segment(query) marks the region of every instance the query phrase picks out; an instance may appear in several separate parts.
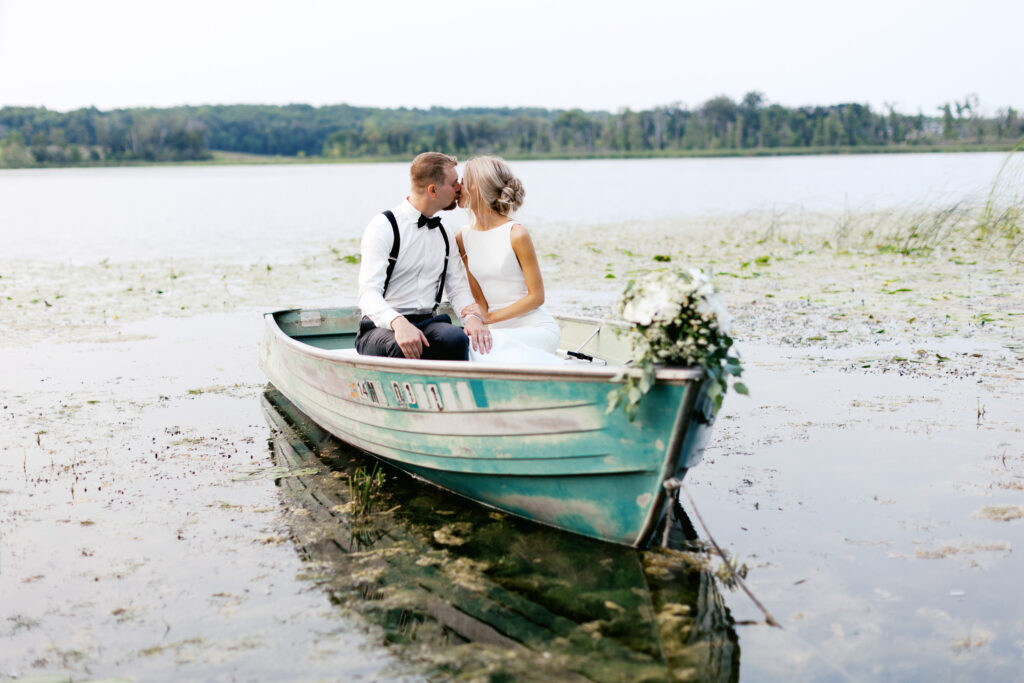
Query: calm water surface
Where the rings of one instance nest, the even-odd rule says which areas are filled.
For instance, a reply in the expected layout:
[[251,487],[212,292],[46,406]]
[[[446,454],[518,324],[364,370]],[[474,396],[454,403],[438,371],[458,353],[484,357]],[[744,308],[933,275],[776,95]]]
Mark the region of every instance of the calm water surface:
[[[673,553],[626,551],[518,522],[394,476],[380,509],[403,505],[378,523],[339,527],[331,507],[346,500],[344,485],[312,493],[299,478],[281,480],[281,500],[327,522],[294,532],[298,552],[318,569],[311,580],[331,598],[383,630],[396,653],[432,654],[425,670],[455,673],[480,665],[467,643],[494,645],[516,657],[522,642],[535,654],[509,671],[566,671],[605,681],[688,673],[698,680],[1012,680],[1024,659],[1024,621],[1017,601],[1024,520],[996,521],[978,513],[988,506],[1020,505],[1024,462],[1020,433],[1021,383],[976,384],[973,378],[922,379],[814,370],[814,350],[746,348],[752,398],[727,400],[705,460],[686,481],[718,540],[750,567],[748,583],[786,629],[771,629],[745,595],[724,588],[707,568],[687,571]],[[0,172],[0,258],[87,262],[206,256],[212,261],[278,259],[357,237],[369,216],[398,202],[406,187],[406,164],[115,168]],[[528,190],[523,222],[572,229],[611,223],[649,222],[767,210],[857,210],[955,202],[983,196],[1004,158],[1001,153],[682,160],[516,162]],[[159,336],[152,350],[124,338],[153,365],[146,375],[135,365],[114,366],[106,354],[71,364],[118,376],[143,396],[207,386],[211,372],[195,358],[217,367],[217,384],[262,383],[250,350],[258,331],[254,313],[251,330],[230,318],[190,319],[209,332],[187,346],[178,344],[184,319],[165,321],[166,332],[148,321],[126,332]],[[115,382],[104,384],[76,369],[61,371],[52,357],[33,357],[28,345],[18,349],[67,385],[112,392],[84,397],[137,400]],[[343,678],[369,665],[357,657],[323,658],[316,664]],[[219,401],[207,417],[254,407],[250,396],[233,399],[210,394]],[[331,467],[354,471],[340,444],[329,444]],[[310,626],[297,619],[272,628],[300,639]],[[276,439],[274,457],[296,457],[298,442]],[[26,375],[24,392],[8,376],[6,389],[32,396],[40,378]],[[894,350],[844,350],[852,362],[860,355]],[[965,352],[1002,354],[961,341]],[[183,623],[187,615],[178,604],[166,612]],[[250,424],[257,442],[268,434],[266,426]],[[3,358],[7,368],[24,365],[17,355]],[[319,544],[327,528],[339,545]],[[302,503],[312,495],[327,507]]]
[[[282,257],[343,239],[357,238],[371,215],[396,204],[407,191],[407,164],[379,164],[117,168],[0,171],[0,234],[4,257],[86,262],[195,256],[255,262]],[[993,180],[1005,154],[867,155],[730,159],[678,159],[515,162],[527,188],[527,199],[520,217],[528,226],[588,226],[609,223],[665,220],[766,210],[856,210],[924,204],[937,205],[982,196]],[[447,220],[455,228],[466,221],[459,210]]]

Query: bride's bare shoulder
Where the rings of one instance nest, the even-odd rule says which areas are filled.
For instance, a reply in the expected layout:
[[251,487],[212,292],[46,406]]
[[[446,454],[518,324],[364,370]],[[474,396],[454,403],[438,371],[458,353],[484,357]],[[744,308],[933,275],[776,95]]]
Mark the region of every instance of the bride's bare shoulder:
[[532,240],[528,231],[523,225],[517,223],[512,226],[510,233],[510,243],[515,247],[528,245],[532,247]]

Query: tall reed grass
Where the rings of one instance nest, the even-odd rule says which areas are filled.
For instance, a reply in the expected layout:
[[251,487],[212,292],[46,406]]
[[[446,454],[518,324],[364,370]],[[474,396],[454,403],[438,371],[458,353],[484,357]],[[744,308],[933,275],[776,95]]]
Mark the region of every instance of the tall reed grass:
[[938,254],[969,253],[1014,261],[1024,261],[1024,140],[1005,158],[984,197],[970,198],[947,204],[880,210],[848,208],[838,214],[808,212],[801,209],[780,211],[741,217],[733,227],[747,233],[754,227],[757,245],[787,245],[791,248],[903,254],[909,256],[921,256]]
[[1023,138],[1004,160],[992,185],[977,228],[983,237],[993,236],[997,239],[1005,241],[1009,249],[1009,255],[1012,259],[1022,244],[1022,219],[1024,213],[1024,154],[1021,150],[1024,146]]

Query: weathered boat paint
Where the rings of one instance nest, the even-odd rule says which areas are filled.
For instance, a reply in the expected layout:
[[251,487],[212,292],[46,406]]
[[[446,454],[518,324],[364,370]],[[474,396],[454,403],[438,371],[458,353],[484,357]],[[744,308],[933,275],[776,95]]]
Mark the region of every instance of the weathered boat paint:
[[[607,392],[622,380],[622,366],[578,362],[541,367],[361,357],[351,350],[359,314],[351,308],[319,311],[285,311],[266,315],[259,362],[270,380],[285,396],[327,431],[432,483],[501,510],[576,533],[628,545],[644,545],[665,513],[664,480],[679,478],[699,460],[711,420],[702,371],[688,368],[659,368],[655,385],[645,398],[633,423],[620,411],[605,415]],[[627,355],[620,340],[602,329],[599,321],[564,319],[563,345],[586,339],[585,353],[621,362]]]

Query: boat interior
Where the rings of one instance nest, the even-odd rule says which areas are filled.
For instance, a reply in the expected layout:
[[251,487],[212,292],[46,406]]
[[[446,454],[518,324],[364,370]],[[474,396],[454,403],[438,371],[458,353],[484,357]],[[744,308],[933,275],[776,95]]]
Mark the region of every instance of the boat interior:
[[[335,309],[301,309],[280,311],[273,314],[277,325],[289,337],[318,348],[330,350],[345,350],[354,349],[355,336],[358,330],[361,314],[357,308],[339,308]],[[630,344],[628,339],[616,332],[624,328],[621,324],[595,319],[556,316],[562,335],[559,347],[563,355],[576,360],[598,364],[619,365],[628,363],[630,359]],[[447,313],[457,325],[462,323],[446,303],[438,313]]]

